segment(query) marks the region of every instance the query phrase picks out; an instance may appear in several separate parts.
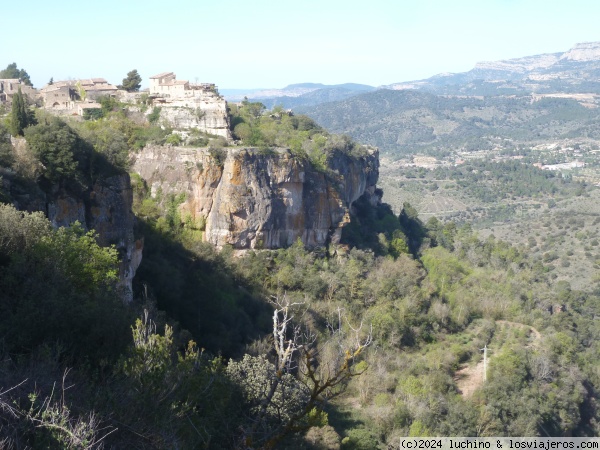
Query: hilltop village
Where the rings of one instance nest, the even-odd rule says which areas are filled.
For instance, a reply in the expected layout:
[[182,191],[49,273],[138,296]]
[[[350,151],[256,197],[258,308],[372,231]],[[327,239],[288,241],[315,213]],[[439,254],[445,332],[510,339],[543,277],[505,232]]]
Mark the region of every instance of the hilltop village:
[[84,117],[101,109],[99,101],[102,97],[111,97],[126,104],[147,106],[143,110],[147,114],[151,114],[155,108],[160,108],[161,118],[166,120],[179,129],[195,129],[231,140],[228,122],[226,101],[219,93],[215,84],[207,83],[194,84],[186,80],[177,80],[174,72],[165,72],[149,77],[149,89],[137,92],[129,92],[110,83],[105,78],[97,78],[56,81],[52,80],[40,89],[36,89],[19,79],[0,79],[0,104],[10,107],[14,96],[20,90],[30,103],[42,108],[56,115]]

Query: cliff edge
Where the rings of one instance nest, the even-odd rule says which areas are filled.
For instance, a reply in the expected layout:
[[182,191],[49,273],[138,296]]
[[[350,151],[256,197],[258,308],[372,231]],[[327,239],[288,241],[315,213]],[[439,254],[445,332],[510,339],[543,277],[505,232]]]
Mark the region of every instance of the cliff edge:
[[308,246],[321,246],[340,241],[342,227],[349,221],[350,206],[362,195],[374,195],[379,166],[378,151],[372,148],[357,157],[337,150],[329,155],[326,167],[319,171],[306,159],[296,157],[285,148],[263,153],[253,148],[199,149],[180,147],[148,146],[135,156],[133,171],[138,173],[149,186],[153,197],[185,194],[186,200],[180,205],[181,215],[204,225],[203,239],[219,247],[229,244],[236,249],[271,249],[289,246],[299,238]]

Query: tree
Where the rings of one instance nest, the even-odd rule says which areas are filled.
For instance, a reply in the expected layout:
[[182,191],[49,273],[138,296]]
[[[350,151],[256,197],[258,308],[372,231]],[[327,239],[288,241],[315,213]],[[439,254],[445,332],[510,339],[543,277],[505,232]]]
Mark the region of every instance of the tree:
[[19,86],[17,94],[13,96],[12,108],[11,113],[11,134],[14,136],[23,136],[23,131],[29,124],[29,117],[25,100],[20,88]]
[[329,339],[323,344],[318,344],[316,335],[295,323],[295,311],[304,304],[292,302],[285,296],[273,298],[273,340],[275,357],[272,362],[263,357],[252,357],[247,354],[241,362],[231,361],[227,369],[228,376],[242,388],[248,416],[248,426],[241,427],[243,445],[269,449],[274,448],[287,436],[309,430],[312,426],[327,426],[327,416],[321,408],[327,401],[340,394],[350,379],[363,373],[366,368],[354,363],[372,341],[371,333],[362,333],[362,323],[357,329],[348,324],[350,332],[346,336],[341,324],[345,317],[339,312],[339,328],[332,327]]
[[123,79],[122,85],[118,87],[125,90],[128,92],[138,92],[141,86],[142,79],[136,69],[135,69],[127,73],[127,77]]
[[31,150],[44,166],[44,176],[51,181],[55,182],[70,178],[74,178],[77,174],[82,159],[85,159],[85,152],[81,151],[81,141],[76,133],[63,121],[57,118],[52,117],[35,126],[27,128],[25,135],[28,145]]
[[402,210],[398,218],[403,229],[410,238],[408,243],[407,243],[410,250],[413,254],[416,254],[426,234],[424,226],[418,216],[418,211],[407,202],[404,202]]
[[0,122],[0,166],[10,167],[14,161],[14,155],[13,150],[8,129]]
[[18,70],[16,62],[8,65],[6,69],[0,71],[0,79],[19,79],[25,84],[29,86],[33,86],[29,76],[27,72],[23,69]]
[[3,348],[12,354],[33,352],[46,344],[51,346],[60,341],[65,354],[87,362],[98,362],[104,358],[116,358],[120,347],[124,347],[128,333],[128,320],[118,318],[127,315],[117,294],[118,272],[118,255],[115,247],[100,247],[94,232],[86,232],[77,222],[69,228],[52,229],[51,224],[41,212],[32,213],[22,212],[9,205],[2,205],[0,209],[0,255],[2,270],[0,281],[0,331],[3,336],[11,336],[3,341]]

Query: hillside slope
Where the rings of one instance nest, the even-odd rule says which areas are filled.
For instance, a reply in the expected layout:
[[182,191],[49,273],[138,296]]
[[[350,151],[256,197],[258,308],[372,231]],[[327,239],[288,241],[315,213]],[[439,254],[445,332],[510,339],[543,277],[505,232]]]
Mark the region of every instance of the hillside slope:
[[530,96],[518,97],[459,97],[437,96],[426,92],[410,91],[379,90],[341,101],[296,109],[308,115],[325,128],[337,133],[346,133],[359,141],[379,147],[384,155],[404,155],[424,152],[446,154],[453,150],[487,150],[502,145],[515,148],[518,144],[539,142],[543,140],[582,136],[600,139],[600,110],[586,107],[573,99],[544,98],[536,99]]
[[598,79],[600,72],[600,42],[578,43],[568,51],[546,54],[527,56],[506,60],[479,62],[472,70],[462,73],[448,73],[436,75],[427,79],[390,84],[385,88],[398,89],[418,89],[440,94],[487,95],[537,93],[572,93],[577,92],[600,93],[600,83]]

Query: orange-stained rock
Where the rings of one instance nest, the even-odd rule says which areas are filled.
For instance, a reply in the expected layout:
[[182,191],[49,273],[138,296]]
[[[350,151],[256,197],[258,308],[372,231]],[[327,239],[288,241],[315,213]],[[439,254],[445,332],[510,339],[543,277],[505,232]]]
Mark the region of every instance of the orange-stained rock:
[[295,158],[285,148],[266,154],[248,148],[226,148],[227,156],[220,167],[207,149],[149,146],[137,154],[133,169],[149,184],[152,193],[175,194],[186,193],[187,199],[181,206],[181,210],[196,220],[202,216],[206,224],[204,239],[218,247],[228,244],[237,249],[264,248],[277,248],[289,246],[299,238],[308,246],[320,246],[339,241],[342,227],[349,222],[349,210],[352,203],[365,193],[374,193],[378,175],[378,152],[372,149],[367,156],[355,157],[338,152],[329,158],[327,174],[316,170],[308,161]]

